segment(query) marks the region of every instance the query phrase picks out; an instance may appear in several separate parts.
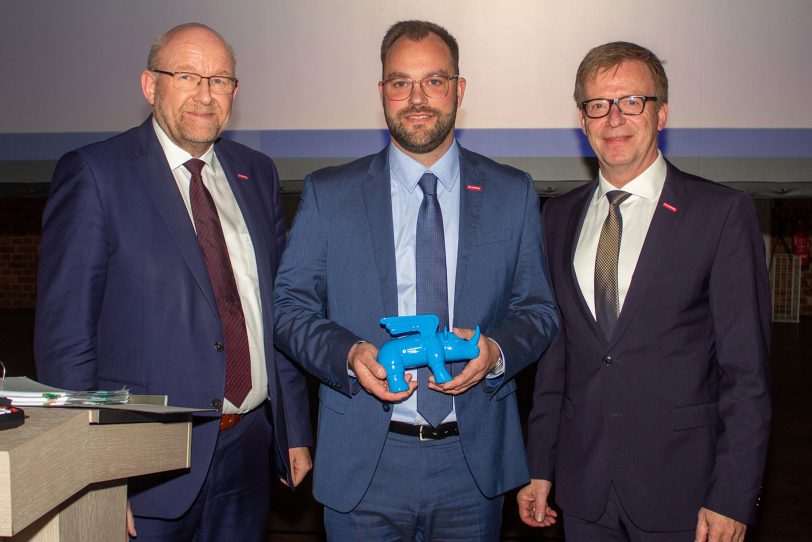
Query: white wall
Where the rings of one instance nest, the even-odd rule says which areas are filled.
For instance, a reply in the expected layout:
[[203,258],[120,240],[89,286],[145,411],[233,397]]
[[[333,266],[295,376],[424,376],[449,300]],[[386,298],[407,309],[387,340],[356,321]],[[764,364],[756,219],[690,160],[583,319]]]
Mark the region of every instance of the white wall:
[[228,0],[0,0],[0,72],[6,80],[0,87],[0,133],[41,132],[118,131],[139,123],[148,111],[137,84],[152,38],[176,24],[196,19],[220,31],[237,51],[241,83],[231,130],[383,128],[376,84],[380,77],[379,42],[390,23],[407,18],[424,18],[445,25],[461,44],[461,72],[469,82],[458,126],[465,128],[565,128],[578,126],[571,96],[575,69],[588,48],[615,39],[643,43],[664,59],[671,82],[670,128],[811,128],[812,114],[800,105],[809,102],[812,89],[812,3],[808,0],[599,0]]

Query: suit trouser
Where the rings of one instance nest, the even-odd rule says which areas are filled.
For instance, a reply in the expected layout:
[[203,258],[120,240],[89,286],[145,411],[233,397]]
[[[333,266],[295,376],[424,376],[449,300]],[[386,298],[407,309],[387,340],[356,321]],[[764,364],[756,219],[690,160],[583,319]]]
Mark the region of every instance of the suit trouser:
[[138,535],[135,542],[176,542],[191,541],[200,542],[215,541],[266,542],[268,537],[268,523],[270,508],[270,487],[273,452],[273,435],[266,408],[258,408],[244,416],[233,428],[219,432],[212,461],[202,488],[189,510],[179,518],[170,520],[135,516],[135,525]]
[[499,540],[503,496],[488,499],[480,492],[468,468],[458,436],[432,441],[421,441],[416,437],[396,434],[389,432],[377,469],[370,486],[359,505],[348,513],[340,513],[325,506],[324,519],[329,542],[355,542],[362,540],[373,542],[444,541],[488,542]]
[[564,513],[564,529],[567,542],[694,542],[695,531],[659,532],[649,532],[641,530],[634,524],[625,511],[613,485],[612,484],[604,513],[596,522],[586,521]]

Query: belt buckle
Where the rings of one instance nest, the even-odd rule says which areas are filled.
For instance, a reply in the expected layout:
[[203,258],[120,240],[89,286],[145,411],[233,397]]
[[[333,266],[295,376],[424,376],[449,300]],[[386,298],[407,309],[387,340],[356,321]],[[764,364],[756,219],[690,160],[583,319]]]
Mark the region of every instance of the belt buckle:
[[435,437],[431,437],[427,436],[425,438],[423,434],[424,432],[424,428],[425,430],[428,426],[424,425],[420,425],[419,434],[419,440],[422,442],[433,440],[435,440]]
[[238,424],[241,420],[242,414],[226,414],[221,416],[219,430],[222,431],[228,430],[232,428]]

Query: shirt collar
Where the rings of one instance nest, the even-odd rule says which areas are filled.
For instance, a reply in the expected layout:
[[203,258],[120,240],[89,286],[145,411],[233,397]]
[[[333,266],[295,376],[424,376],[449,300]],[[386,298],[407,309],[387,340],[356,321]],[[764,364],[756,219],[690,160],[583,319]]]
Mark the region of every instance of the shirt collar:
[[[658,149],[658,156],[652,164],[638,176],[623,186],[622,191],[626,192],[644,199],[656,202],[659,198],[663,188],[667,171],[667,166],[661,152]],[[594,202],[604,198],[607,192],[618,189],[608,182],[599,170],[599,186],[595,193]]]
[[434,174],[446,190],[451,191],[460,175],[459,152],[458,146],[455,139],[450,147],[439,160],[427,168],[399,149],[395,145],[390,144],[388,153],[390,172],[390,176],[404,187],[410,193],[414,191],[422,175],[428,171]]
[[[173,171],[182,166],[190,159],[195,158],[189,153],[175,144],[159,125],[153,115],[152,123],[156,134],[170,167]],[[211,144],[204,154],[198,158],[203,161],[211,168],[213,168],[214,147]]]

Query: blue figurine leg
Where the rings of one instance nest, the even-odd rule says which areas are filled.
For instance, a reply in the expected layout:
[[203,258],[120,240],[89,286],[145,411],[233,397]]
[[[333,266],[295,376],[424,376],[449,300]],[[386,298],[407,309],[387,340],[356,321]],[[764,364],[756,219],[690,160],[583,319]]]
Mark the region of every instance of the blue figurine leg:
[[452,378],[445,367],[446,356],[442,344],[437,336],[424,337],[424,343],[426,355],[426,363],[431,370],[434,376],[435,383],[440,384],[450,381]]
[[409,389],[408,385],[405,381],[404,374],[405,367],[401,355],[400,349],[392,346],[395,341],[390,341],[382,346],[378,354],[378,362],[383,366],[386,371],[389,390],[394,393],[405,391]]
[[443,360],[439,359],[434,359],[429,362],[429,366],[434,376],[435,383],[440,384],[450,381],[452,377],[446,368]]
[[408,390],[409,388],[408,384],[405,380],[404,373],[405,369],[403,363],[398,359],[394,359],[383,364],[387,372],[387,380],[390,392],[396,393]]

